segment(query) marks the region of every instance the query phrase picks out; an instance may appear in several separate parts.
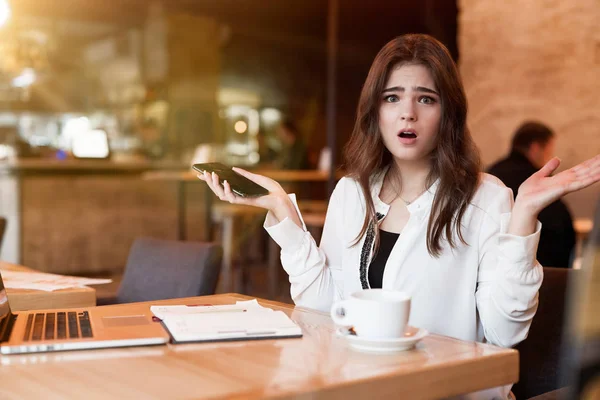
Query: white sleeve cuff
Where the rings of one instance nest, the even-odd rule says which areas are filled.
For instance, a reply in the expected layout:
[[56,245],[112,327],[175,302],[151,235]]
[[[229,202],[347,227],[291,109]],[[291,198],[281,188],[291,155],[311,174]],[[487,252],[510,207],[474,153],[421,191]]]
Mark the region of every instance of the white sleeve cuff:
[[284,251],[291,251],[300,246],[304,237],[307,232],[302,216],[298,208],[295,194],[290,194],[288,195],[294,206],[302,224],[302,228],[298,227],[291,219],[286,217],[284,220],[278,222],[274,215],[269,211],[266,216],[263,226],[267,232],[280,247]]
[[512,213],[505,213],[501,215],[501,223],[500,232],[498,238],[498,245],[502,256],[511,262],[517,264],[521,264],[528,267],[533,267],[535,264],[537,249],[539,243],[541,228],[541,224],[538,220],[536,224],[535,232],[527,236],[512,235],[507,233],[510,219]]

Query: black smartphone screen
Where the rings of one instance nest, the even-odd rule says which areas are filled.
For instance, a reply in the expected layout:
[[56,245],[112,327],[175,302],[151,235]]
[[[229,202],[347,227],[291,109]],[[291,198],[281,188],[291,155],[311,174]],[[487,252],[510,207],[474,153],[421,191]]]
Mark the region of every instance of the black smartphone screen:
[[225,180],[227,180],[233,192],[242,197],[257,197],[269,194],[269,191],[263,187],[241,175],[232,170],[232,168],[220,163],[204,163],[202,164],[195,164],[191,167],[198,172],[215,172],[219,177],[220,184]]

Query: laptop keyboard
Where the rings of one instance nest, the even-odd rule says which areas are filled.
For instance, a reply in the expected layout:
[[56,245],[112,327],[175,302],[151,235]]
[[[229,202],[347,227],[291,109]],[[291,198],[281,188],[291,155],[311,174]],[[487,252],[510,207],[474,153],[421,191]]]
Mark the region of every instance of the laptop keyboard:
[[65,339],[66,337],[66,313],[64,312],[61,312],[57,313],[57,320],[56,318],[57,324],[57,339]]
[[88,311],[78,312],[41,313],[29,314],[27,319],[23,341],[33,341],[59,339],[63,339],[92,338],[93,336],[90,319]]

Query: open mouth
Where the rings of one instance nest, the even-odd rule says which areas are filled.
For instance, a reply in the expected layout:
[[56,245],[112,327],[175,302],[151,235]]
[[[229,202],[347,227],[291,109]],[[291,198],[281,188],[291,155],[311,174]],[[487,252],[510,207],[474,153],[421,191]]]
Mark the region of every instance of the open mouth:
[[417,136],[414,132],[410,131],[401,131],[398,136],[401,138],[414,139],[418,138],[417,137]]

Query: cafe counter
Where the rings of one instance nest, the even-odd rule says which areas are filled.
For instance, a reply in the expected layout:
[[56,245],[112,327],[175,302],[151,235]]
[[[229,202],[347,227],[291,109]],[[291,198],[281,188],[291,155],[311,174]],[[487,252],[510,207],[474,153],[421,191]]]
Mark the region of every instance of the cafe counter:
[[178,236],[178,211],[181,201],[186,201],[186,237],[191,240],[206,240],[206,235],[204,222],[206,210],[203,204],[206,197],[206,188],[202,185],[189,185],[184,198],[180,198],[180,186],[174,181],[150,181],[142,179],[142,174],[151,171],[183,170],[187,167],[181,163],[155,162],[142,160],[126,161],[91,160],[59,160],[26,159],[0,163],[0,215],[7,219],[7,228],[3,238],[0,258],[5,261],[29,266],[41,271],[70,274],[91,273],[110,270],[123,270],[130,247],[136,237],[145,236],[175,240]]

